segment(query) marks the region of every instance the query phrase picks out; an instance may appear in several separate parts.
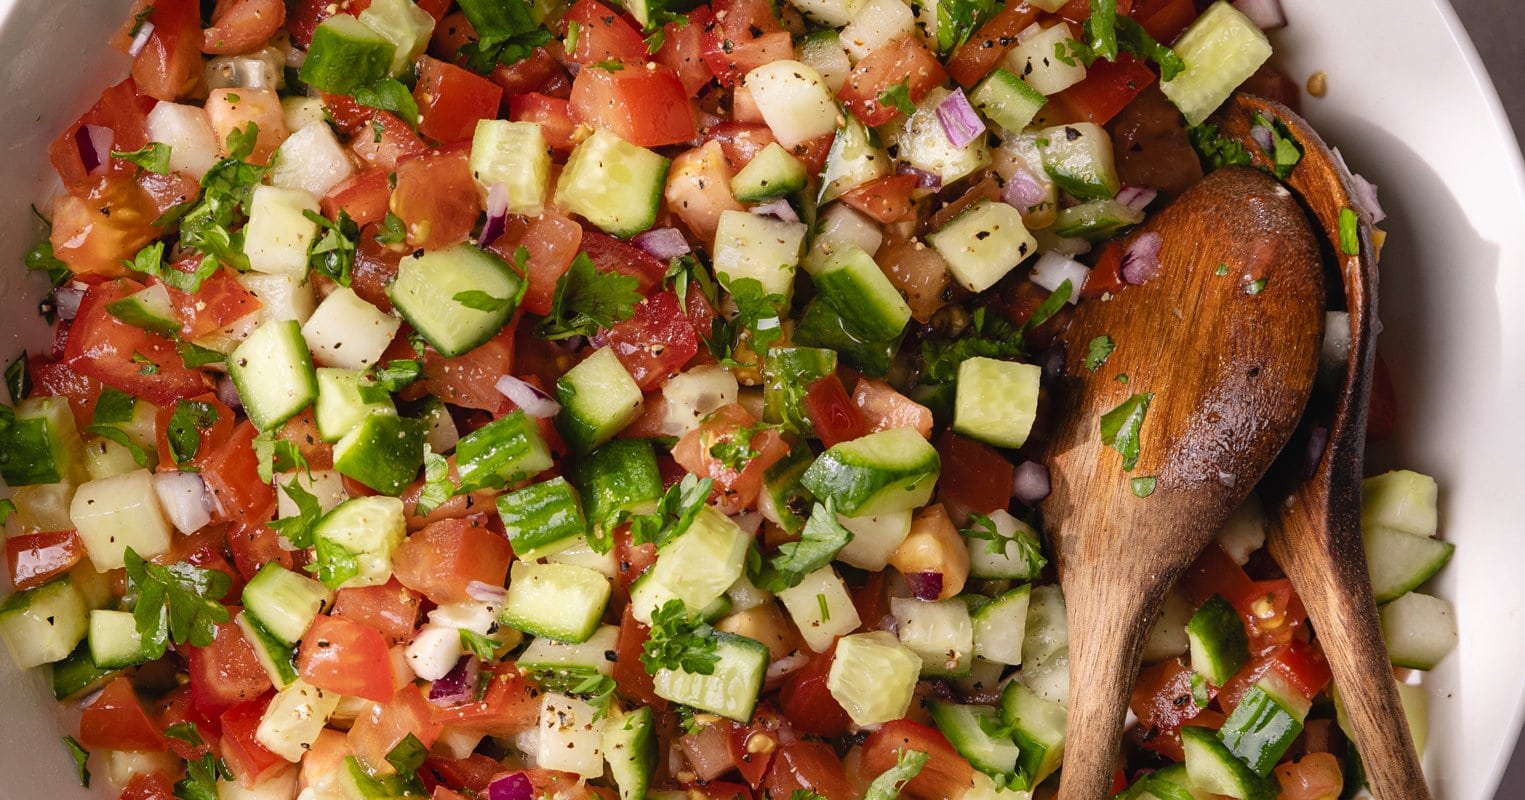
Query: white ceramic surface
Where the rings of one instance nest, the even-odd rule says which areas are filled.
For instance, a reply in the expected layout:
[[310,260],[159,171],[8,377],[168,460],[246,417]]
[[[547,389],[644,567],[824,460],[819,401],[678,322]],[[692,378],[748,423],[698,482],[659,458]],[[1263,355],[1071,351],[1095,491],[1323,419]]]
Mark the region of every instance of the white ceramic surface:
[[[1381,345],[1399,386],[1401,417],[1398,437],[1373,451],[1373,469],[1403,465],[1438,475],[1442,486],[1443,535],[1458,544],[1457,555],[1433,590],[1457,602],[1462,646],[1431,676],[1432,714],[1427,770],[1440,800],[1485,800],[1493,795],[1515,739],[1525,701],[1525,643],[1520,586],[1525,567],[1517,502],[1525,455],[1525,426],[1517,421],[1525,391],[1525,178],[1519,151],[1473,50],[1444,0],[1285,0],[1294,25],[1276,35],[1278,59],[1300,81],[1317,69],[1329,74],[1328,96],[1307,102],[1306,114],[1353,166],[1380,185],[1391,235],[1384,253],[1381,308],[1385,329]],[[40,277],[21,274],[20,257],[41,232],[26,204],[45,202],[53,182],[45,157],[46,143],[126,68],[124,59],[102,45],[129,5],[127,0],[0,0],[0,85],[0,188],[0,359],[46,343],[46,331],[34,308],[46,288]],[[75,784],[55,719],[58,714],[40,674],[19,675],[4,655],[0,660],[0,800],[88,798]],[[99,783],[104,783],[104,765],[94,762]]]

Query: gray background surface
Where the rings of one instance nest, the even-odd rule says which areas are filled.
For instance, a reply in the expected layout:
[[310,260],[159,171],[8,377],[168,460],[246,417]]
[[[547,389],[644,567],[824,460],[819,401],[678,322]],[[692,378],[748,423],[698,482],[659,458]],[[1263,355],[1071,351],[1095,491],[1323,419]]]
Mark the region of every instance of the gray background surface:
[[[1486,65],[1508,113],[1518,138],[1525,138],[1525,9],[1518,0],[1450,0],[1469,32]],[[1513,762],[1504,777],[1497,795],[1497,800],[1525,800],[1525,738],[1515,749]]]

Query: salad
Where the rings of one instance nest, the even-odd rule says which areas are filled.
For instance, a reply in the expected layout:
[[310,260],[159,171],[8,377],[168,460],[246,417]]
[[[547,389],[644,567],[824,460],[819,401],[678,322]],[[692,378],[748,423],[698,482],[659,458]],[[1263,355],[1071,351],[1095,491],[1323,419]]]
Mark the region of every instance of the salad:
[[[48,667],[57,700],[79,713],[62,741],[83,782],[128,800],[671,798],[976,800],[1051,796],[1063,759],[1069,674],[1064,599],[1043,544],[1045,382],[1077,346],[1094,372],[1125,340],[1063,341],[1075,303],[1128,301],[1129,288],[1156,278],[1158,241],[1118,238],[1213,169],[1250,163],[1244,146],[1218,136],[1210,115],[1237,88],[1298,105],[1299,87],[1271,66],[1266,29],[1285,23],[1276,0],[1027,0],[798,0],[630,1],[478,0],[138,0],[115,42],[133,69],[48,148],[62,185],[26,266],[49,277],[56,342],[4,370],[12,405],[0,407],[0,474],[10,596],[0,603],[0,638],[21,668]],[[1171,594],[1146,649],[1114,791],[1132,800],[1330,798],[1359,791],[1362,776],[1319,645],[1294,590],[1264,550],[1264,515],[1252,495]],[[1433,478],[1401,470],[1368,478],[1362,506],[1368,561],[1397,678],[1434,667],[1456,644],[1451,604],[1417,590],[1447,562]],[[1124,460],[1147,405],[1097,420]],[[1274,119],[1255,131],[1280,172],[1302,156]],[[1369,436],[1392,432],[1393,389],[1379,377]],[[1426,697],[1406,680],[1399,688],[1422,747]],[[1340,373],[1346,345],[1329,336],[1326,371]],[[1154,479],[1138,474],[1130,488],[1147,503]]]

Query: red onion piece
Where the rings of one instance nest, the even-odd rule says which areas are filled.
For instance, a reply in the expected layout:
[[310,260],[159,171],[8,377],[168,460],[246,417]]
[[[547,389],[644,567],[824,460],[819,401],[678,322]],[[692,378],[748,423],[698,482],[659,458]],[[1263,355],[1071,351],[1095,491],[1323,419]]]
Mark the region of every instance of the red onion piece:
[[801,669],[810,662],[810,657],[802,653],[795,653],[772,662],[768,666],[766,674],[766,680],[771,681],[787,676]]
[[1040,356],[1036,363],[1041,365],[1043,378],[1050,380],[1063,376],[1065,371],[1065,365],[1067,358],[1067,346],[1065,342],[1059,340]]
[[428,697],[429,703],[443,707],[450,707],[474,700],[480,683],[480,664],[474,656],[466,655],[461,658],[449,673],[432,684]]
[[1015,467],[1013,474],[1012,496],[1021,503],[1031,506],[1047,498],[1051,491],[1051,477],[1048,468],[1043,464],[1033,461],[1025,461]]
[[548,395],[530,383],[511,375],[503,375],[497,381],[494,387],[528,416],[535,418],[546,418],[556,415],[561,409],[560,405]]
[[941,175],[922,170],[902,162],[896,165],[896,173],[902,175],[912,175],[916,177],[918,188],[934,190],[939,190],[942,185]]
[[1376,185],[1372,183],[1359,174],[1351,173],[1352,194],[1357,210],[1373,225],[1382,222],[1387,216],[1379,203]]
[[489,189],[486,204],[487,218],[477,242],[479,246],[485,247],[501,236],[505,230],[508,199],[506,186],[501,182],[496,182]]
[[1137,236],[1125,251],[1120,270],[1121,277],[1129,284],[1140,285],[1158,275],[1160,270],[1159,255],[1162,242],[1161,236],[1155,232],[1148,232]]
[[754,512],[744,512],[731,518],[743,532],[750,536],[755,535],[760,528],[763,518],[761,514]]
[[534,800],[534,788],[526,772],[516,772],[495,779],[487,787],[486,794],[487,800]]
[[109,159],[115,133],[109,128],[93,125],[83,125],[77,131],[75,137],[76,146],[86,171],[93,173]]
[[1119,192],[1116,197],[1117,202],[1136,212],[1142,212],[1157,198],[1158,194],[1156,190],[1144,187],[1134,186],[1125,186]]
[[141,54],[147,43],[149,38],[153,33],[156,26],[150,21],[146,21],[141,24],[137,33],[128,48],[127,54],[134,58]]
[[64,286],[55,290],[53,296],[54,307],[59,319],[68,321],[74,319],[76,315],[84,294],[86,290],[72,286]]
[[1268,127],[1261,125],[1256,125],[1251,127],[1250,132],[1251,137],[1261,149],[1267,152],[1273,152],[1275,148],[1273,132]]
[[242,408],[242,401],[236,387],[230,378],[224,376],[218,379],[215,390],[218,400],[231,409],[237,410]]
[[1232,5],[1263,30],[1272,30],[1281,28],[1287,25],[1288,20],[1279,0],[1234,0]]
[[936,600],[942,591],[944,579],[943,574],[939,572],[911,572],[904,575],[907,583],[912,593],[918,600],[929,601]]
[[770,216],[788,222],[800,222],[799,217],[792,205],[782,198],[777,198],[752,207],[752,213],[761,215]]
[[500,604],[506,601],[507,595],[507,589],[501,586],[497,586],[480,581],[470,581],[465,592],[472,598],[483,602]]
[[177,530],[184,534],[194,533],[211,522],[213,507],[211,493],[200,475],[193,472],[166,471],[157,473],[153,480],[154,491],[165,514]]
[[1002,192],[1002,200],[1007,203],[1026,213],[1045,199],[1046,191],[1036,177],[1024,167],[1018,167],[1007,182]]
[[1322,459],[1328,443],[1329,431],[1326,427],[1319,426],[1310,430],[1305,455],[1306,459],[1305,470],[1305,477],[1311,479],[1317,471],[1318,466]]
[[984,123],[961,89],[956,89],[937,105],[935,112],[942,129],[954,147],[962,149],[985,133],[986,129]]
[[671,226],[649,230],[638,235],[631,240],[633,244],[657,259],[665,261],[691,253],[691,247],[681,232]]

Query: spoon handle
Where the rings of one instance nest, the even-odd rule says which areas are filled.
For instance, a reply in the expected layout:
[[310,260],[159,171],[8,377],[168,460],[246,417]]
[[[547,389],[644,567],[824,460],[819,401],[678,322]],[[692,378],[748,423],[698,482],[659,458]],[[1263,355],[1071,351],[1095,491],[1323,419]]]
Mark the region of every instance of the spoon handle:
[[[1359,529],[1358,504],[1318,502],[1321,487],[1311,483],[1291,497],[1292,506],[1283,505],[1268,525],[1268,543],[1271,554],[1295,584],[1317,633],[1350,722],[1371,789],[1379,800],[1430,800],[1431,796],[1410,734],[1379,625]],[[1329,507],[1327,515],[1318,512]]]

